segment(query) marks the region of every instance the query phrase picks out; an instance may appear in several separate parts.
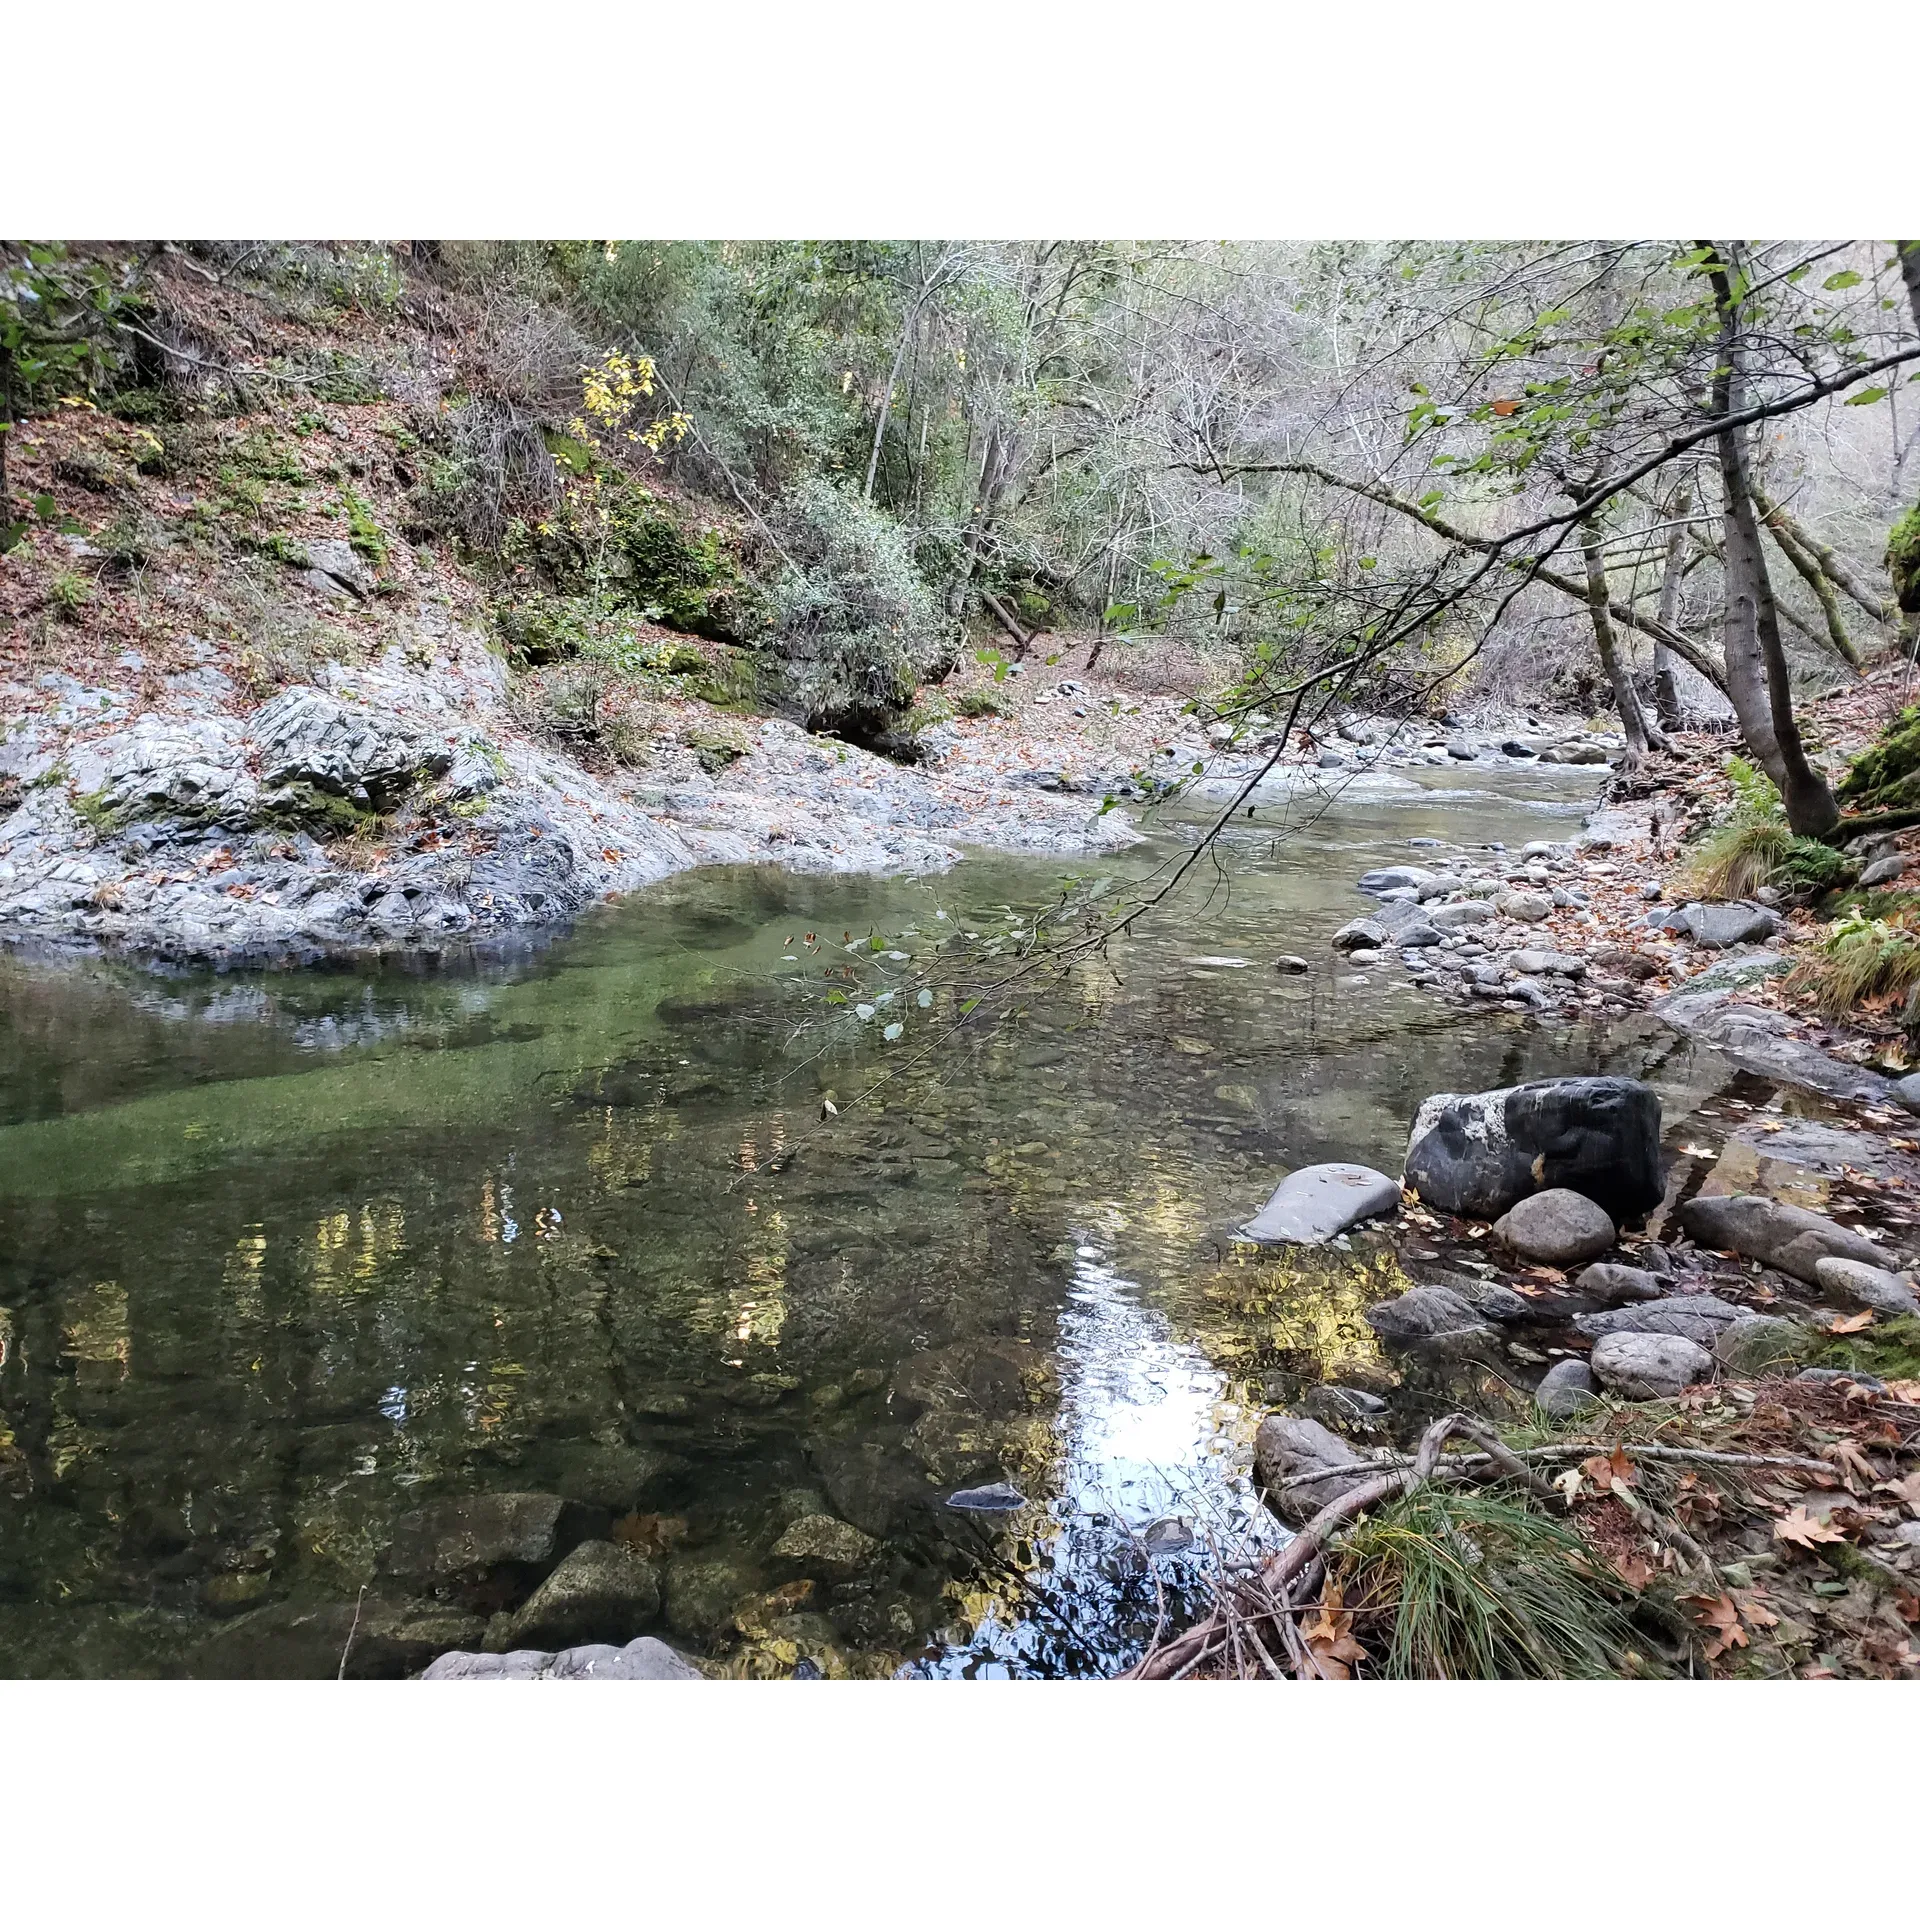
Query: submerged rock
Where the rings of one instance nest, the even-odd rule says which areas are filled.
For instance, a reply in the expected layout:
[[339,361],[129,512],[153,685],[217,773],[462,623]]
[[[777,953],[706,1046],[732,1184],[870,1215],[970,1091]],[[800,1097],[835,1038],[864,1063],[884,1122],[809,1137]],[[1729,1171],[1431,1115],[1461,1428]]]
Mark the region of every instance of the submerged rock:
[[1402,1194],[1397,1180],[1357,1163],[1326,1163],[1297,1170],[1283,1181],[1260,1212],[1240,1229],[1243,1237],[1261,1244],[1323,1245],[1362,1220],[1395,1210]]
[[1477,1094],[1438,1094],[1423,1102],[1413,1125],[1404,1178],[1430,1206],[1449,1212],[1498,1217],[1531,1193],[1562,1187],[1587,1196],[1617,1220],[1637,1217],[1658,1204],[1664,1190],[1659,1169],[1660,1102],[1651,1088],[1631,1079],[1607,1076],[1553,1079]]
[[1654,1332],[1621,1331],[1607,1333],[1597,1340],[1591,1354],[1591,1371],[1603,1385],[1629,1399],[1644,1400],[1674,1397],[1685,1387],[1705,1378],[1713,1368],[1713,1355],[1695,1341],[1681,1336]]
[[1418,1345],[1443,1340],[1464,1344],[1463,1338],[1491,1339],[1492,1327],[1461,1294],[1443,1286],[1420,1286],[1366,1309],[1363,1318],[1382,1338],[1397,1344]]
[[472,1680],[502,1681],[565,1680],[703,1680],[706,1675],[667,1644],[655,1638],[639,1637],[622,1646],[603,1644],[577,1646],[557,1653],[522,1650],[501,1654],[452,1652],[435,1661],[419,1678],[431,1681]]
[[1533,1264],[1564,1268],[1589,1260],[1613,1247],[1616,1230],[1606,1210],[1582,1194],[1563,1187],[1536,1193],[1520,1201],[1499,1219],[1492,1232],[1495,1240],[1518,1258]]
[[399,1679],[416,1672],[449,1649],[478,1649],[485,1627],[478,1615],[425,1602],[397,1603],[369,1594],[357,1606],[349,1601],[312,1606],[290,1601],[258,1608],[208,1637],[192,1656],[191,1669],[198,1677],[213,1679],[333,1680],[344,1671],[352,1679]]
[[949,1495],[945,1503],[948,1508],[966,1511],[991,1512],[1009,1512],[1021,1510],[1028,1502],[1018,1488],[1007,1482],[998,1482],[957,1491]]
[[454,1580],[499,1568],[546,1569],[604,1524],[604,1518],[558,1496],[539,1493],[482,1494],[441,1501],[400,1516],[387,1563],[398,1578],[421,1581]]
[[661,1608],[658,1579],[650,1563],[613,1540],[589,1540],[578,1546],[540,1586],[515,1617],[511,1634],[515,1647],[565,1645],[586,1640],[608,1640],[620,1645],[654,1619]]
[[[1729,991],[1689,993],[1676,991],[1655,1002],[1652,1011],[1666,1024],[1724,1052],[1735,1065],[1767,1078],[1809,1088],[1834,1100],[1881,1104],[1890,1102],[1920,1111],[1920,1084],[1909,1090],[1906,1080],[1894,1081],[1838,1060],[1786,1031],[1787,1017],[1774,1010],[1734,1000]],[[1920,1075],[1906,1077],[1920,1083]]]
[[867,1564],[879,1550],[879,1543],[869,1535],[824,1513],[805,1516],[788,1528],[775,1543],[772,1552],[776,1558],[811,1564],[839,1574],[854,1571]]

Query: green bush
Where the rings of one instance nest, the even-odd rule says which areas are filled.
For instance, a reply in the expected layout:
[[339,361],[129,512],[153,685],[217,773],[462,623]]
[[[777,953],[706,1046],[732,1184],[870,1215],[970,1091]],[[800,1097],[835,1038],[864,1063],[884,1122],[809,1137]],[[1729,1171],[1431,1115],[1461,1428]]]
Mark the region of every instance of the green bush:
[[1008,703],[992,687],[973,687],[960,690],[951,696],[953,710],[964,718],[1003,717],[1009,710]]
[[803,481],[783,503],[779,532],[792,561],[765,594],[765,643],[784,665],[789,695],[813,728],[863,742],[880,742],[897,731],[918,683],[931,672],[951,670],[956,640],[913,561],[909,540],[898,525],[850,487],[819,478]]

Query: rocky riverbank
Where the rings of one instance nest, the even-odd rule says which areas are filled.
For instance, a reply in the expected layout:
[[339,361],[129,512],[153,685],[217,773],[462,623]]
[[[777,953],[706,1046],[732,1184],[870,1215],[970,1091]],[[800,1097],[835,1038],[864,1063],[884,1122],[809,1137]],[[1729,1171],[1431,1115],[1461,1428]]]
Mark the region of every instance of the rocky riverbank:
[[[1272,1500],[1315,1546],[1370,1506],[1438,1478],[1528,1481],[1638,1622],[1639,1660],[1666,1671],[1905,1677],[1920,1666],[1911,1636],[1920,1608],[1920,1235],[1920,1137],[1765,1115],[1736,1125],[1717,1156],[1664,1140],[1654,1090],[1632,1080],[1588,1077],[1427,1100],[1415,1121],[1401,1179],[1351,1165],[1296,1171],[1244,1232],[1268,1248],[1391,1237],[1410,1286],[1366,1311],[1368,1324],[1424,1385],[1425,1418],[1453,1403],[1416,1458],[1376,1441],[1393,1420],[1389,1401],[1356,1382],[1323,1383],[1261,1423],[1255,1467]],[[1346,1677],[1363,1662],[1391,1659],[1395,1623],[1352,1615],[1322,1558],[1313,1558],[1334,1597],[1275,1647],[1301,1677]],[[1214,1616],[1153,1661],[1218,1662],[1248,1625],[1230,1592]],[[1477,1454],[1455,1468],[1444,1448],[1450,1428]],[[1310,1564],[1295,1544],[1283,1571],[1299,1582]]]

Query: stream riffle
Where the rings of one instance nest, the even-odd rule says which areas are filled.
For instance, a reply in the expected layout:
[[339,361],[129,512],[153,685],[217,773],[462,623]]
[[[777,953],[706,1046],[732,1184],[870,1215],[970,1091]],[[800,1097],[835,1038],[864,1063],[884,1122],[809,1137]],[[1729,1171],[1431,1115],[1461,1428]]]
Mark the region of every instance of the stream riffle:
[[[1233,830],[1187,890],[1100,963],[1085,960],[856,1104],[850,1097],[926,1033],[910,958],[1055,894],[1063,864],[974,856],[937,879],[801,878],[766,868],[706,869],[604,908],[522,961],[194,977],[0,960],[0,1671],[10,1675],[261,1674],[325,1669],[342,1608],[397,1599],[383,1557],[400,1515],[449,1494],[541,1490],[588,1502],[654,1555],[665,1601],[655,1632],[738,1674],[1082,1675],[1116,1671],[1193,1592],[1213,1553],[1266,1527],[1244,1478],[1259,1407],[1301,1381],[1392,1377],[1359,1313],[1400,1282],[1386,1237],[1285,1262],[1247,1260],[1227,1240],[1288,1168],[1328,1158],[1395,1167],[1424,1094],[1592,1069],[1645,1072],[1683,1109],[1716,1074],[1650,1023],[1546,1025],[1429,996],[1337,964],[1327,938],[1360,905],[1353,878],[1426,836],[1471,846],[1575,833],[1593,787],[1586,775],[1474,771],[1352,799],[1285,840],[1279,812]],[[874,1542],[856,1562],[806,1567],[773,1551],[800,1518],[828,1513]],[[1197,832],[1196,820],[1161,817],[1147,845],[1084,871],[1140,874]],[[1005,1478],[1030,1502],[1004,1518],[949,1511],[948,1492]],[[892,990],[907,1032],[891,1043],[851,1003]],[[1146,1529],[1174,1517],[1194,1544],[1148,1555]],[[831,968],[853,966],[848,1005],[823,999]],[[1306,976],[1275,972],[1278,952],[1308,956]]]

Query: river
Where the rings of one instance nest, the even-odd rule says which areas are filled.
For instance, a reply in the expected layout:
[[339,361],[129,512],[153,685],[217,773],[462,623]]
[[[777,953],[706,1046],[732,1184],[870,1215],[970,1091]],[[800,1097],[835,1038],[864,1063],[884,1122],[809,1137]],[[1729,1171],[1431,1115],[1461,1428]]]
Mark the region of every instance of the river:
[[[1384,1363],[1359,1311],[1392,1285],[1390,1247],[1251,1265],[1225,1243],[1288,1168],[1331,1158],[1395,1167],[1424,1094],[1602,1068],[1677,1074],[1674,1039],[1634,1019],[1611,1031],[1468,1008],[1335,963],[1327,936],[1362,907],[1353,878],[1427,836],[1468,845],[1573,834],[1594,787],[1585,773],[1430,770],[1277,842],[1270,817],[1237,825],[1185,892],[1099,963],[1085,961],[857,1105],[850,1096],[929,1032],[903,955],[957,934],[985,939],[1058,886],[1062,863],[972,856],[939,878],[805,878],[762,867],[699,870],[598,911],[534,952],[455,965],[192,976],[0,961],[0,1673],[77,1676],[277,1672],[304,1611],[358,1600],[402,1511],[455,1492],[541,1490],[592,1501],[660,1555],[667,1638],[740,1674],[1011,1676],[1113,1672],[1144,1642],[1163,1603],[1177,1616],[1221,1543],[1261,1534],[1244,1473],[1253,1421],[1275,1381],[1375,1374]],[[878,1543],[841,1577],[800,1588],[772,1548],[810,1513],[832,1513]],[[1114,879],[1144,872],[1196,832],[1195,818],[1162,816],[1143,847],[1084,869]],[[1006,1518],[949,1511],[949,1491],[1010,1478],[1029,1504]],[[1144,1529],[1177,1517],[1196,1538],[1185,1552],[1144,1554]],[[901,992],[866,1021],[853,1008],[893,967]],[[1274,971],[1277,952],[1307,956],[1304,977]],[[821,996],[852,965],[846,1006]]]

